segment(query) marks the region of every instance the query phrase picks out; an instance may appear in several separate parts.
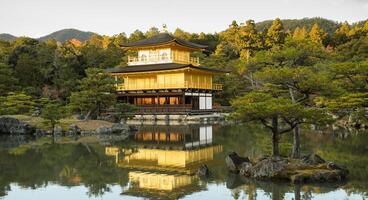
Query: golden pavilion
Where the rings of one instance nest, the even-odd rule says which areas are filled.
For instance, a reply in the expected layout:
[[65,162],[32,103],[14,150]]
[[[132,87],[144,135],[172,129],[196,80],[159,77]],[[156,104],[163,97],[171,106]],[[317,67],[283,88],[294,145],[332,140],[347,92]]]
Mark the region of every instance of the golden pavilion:
[[222,90],[222,85],[213,83],[214,76],[224,74],[224,71],[201,66],[199,62],[199,58],[190,56],[193,52],[205,50],[206,46],[179,39],[168,33],[161,33],[151,38],[125,44],[121,44],[122,48],[135,53],[135,56],[128,56],[128,66],[122,67],[117,67],[107,70],[117,79],[122,80],[122,83],[117,85],[118,95],[119,101],[132,104],[137,105],[142,113],[152,114],[159,113],[173,113],[180,114],[212,112],[215,110],[213,104],[213,94],[217,91]]

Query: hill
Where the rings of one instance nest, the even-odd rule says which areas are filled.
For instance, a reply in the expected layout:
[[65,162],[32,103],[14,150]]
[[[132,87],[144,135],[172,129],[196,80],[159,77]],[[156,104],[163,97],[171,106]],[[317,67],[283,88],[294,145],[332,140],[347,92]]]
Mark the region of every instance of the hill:
[[52,33],[50,34],[39,38],[39,40],[44,41],[50,39],[54,39],[57,41],[63,42],[72,39],[76,39],[80,41],[84,41],[89,39],[95,33],[82,31],[75,29],[64,29]]
[[12,41],[16,39],[17,37],[10,34],[5,33],[1,33],[3,34],[0,34],[0,40],[8,41]]
[[[293,31],[296,27],[306,27],[307,30],[310,30],[312,26],[316,23],[327,32],[331,34],[335,32],[335,30],[339,27],[340,23],[330,20],[322,18],[317,17],[315,18],[292,19],[282,19],[282,20],[285,30],[289,30]],[[256,23],[256,26],[259,31],[262,31],[268,29],[271,25],[273,20],[268,20]]]

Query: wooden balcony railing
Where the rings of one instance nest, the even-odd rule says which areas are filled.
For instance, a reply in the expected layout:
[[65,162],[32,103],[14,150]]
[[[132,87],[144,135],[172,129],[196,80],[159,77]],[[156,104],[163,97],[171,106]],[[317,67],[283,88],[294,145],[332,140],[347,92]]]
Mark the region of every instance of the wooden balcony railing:
[[117,91],[121,91],[140,90],[148,90],[167,89],[201,89],[218,90],[218,91],[222,90],[222,84],[213,83],[211,84],[201,84],[191,83],[187,81],[182,82],[184,83],[169,83],[157,84],[159,83],[152,84],[148,84],[143,86],[133,85],[129,85],[128,87],[124,84],[117,84],[116,87]]
[[199,66],[200,65],[198,57],[194,57],[178,55],[174,54],[176,55],[157,55],[151,56],[145,57],[147,56],[136,57],[128,56],[128,65],[136,65],[153,64],[172,63],[178,63],[191,64],[195,66]]

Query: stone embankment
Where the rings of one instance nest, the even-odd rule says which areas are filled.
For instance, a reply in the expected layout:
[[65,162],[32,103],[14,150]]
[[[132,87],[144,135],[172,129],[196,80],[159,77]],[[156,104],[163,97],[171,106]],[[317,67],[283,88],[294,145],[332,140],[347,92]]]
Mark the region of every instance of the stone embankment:
[[[128,136],[130,132],[134,132],[137,128],[134,126],[130,126],[125,124],[117,123],[105,123],[108,125],[99,125],[97,128],[91,129],[92,125],[85,124],[89,122],[84,123],[80,122],[77,124],[72,124],[68,127],[63,129],[62,127],[58,125],[54,127],[54,130],[47,130],[39,128],[28,123],[13,117],[9,116],[0,116],[0,135],[28,135],[41,136],[54,134],[54,136],[71,136],[78,135],[82,136],[99,135],[113,135],[111,134]],[[86,126],[90,129],[83,128]],[[79,125],[78,124],[81,124],[84,126]]]

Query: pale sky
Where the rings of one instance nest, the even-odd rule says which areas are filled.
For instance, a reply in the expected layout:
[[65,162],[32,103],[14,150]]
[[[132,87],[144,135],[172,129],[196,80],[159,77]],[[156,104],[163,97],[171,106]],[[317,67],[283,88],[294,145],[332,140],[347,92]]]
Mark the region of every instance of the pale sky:
[[342,21],[354,22],[368,19],[368,0],[179,0],[56,0],[0,0],[0,33],[8,33],[19,36],[39,37],[64,28],[74,28],[82,30],[95,32],[100,34],[111,35],[123,32],[128,34],[137,29],[144,31],[153,26],[161,28],[162,24],[166,24],[170,32],[178,27],[190,32],[218,32],[226,29],[233,19],[242,22],[253,18],[256,22],[278,17],[282,19],[298,19],[306,17],[321,17],[341,22]]

